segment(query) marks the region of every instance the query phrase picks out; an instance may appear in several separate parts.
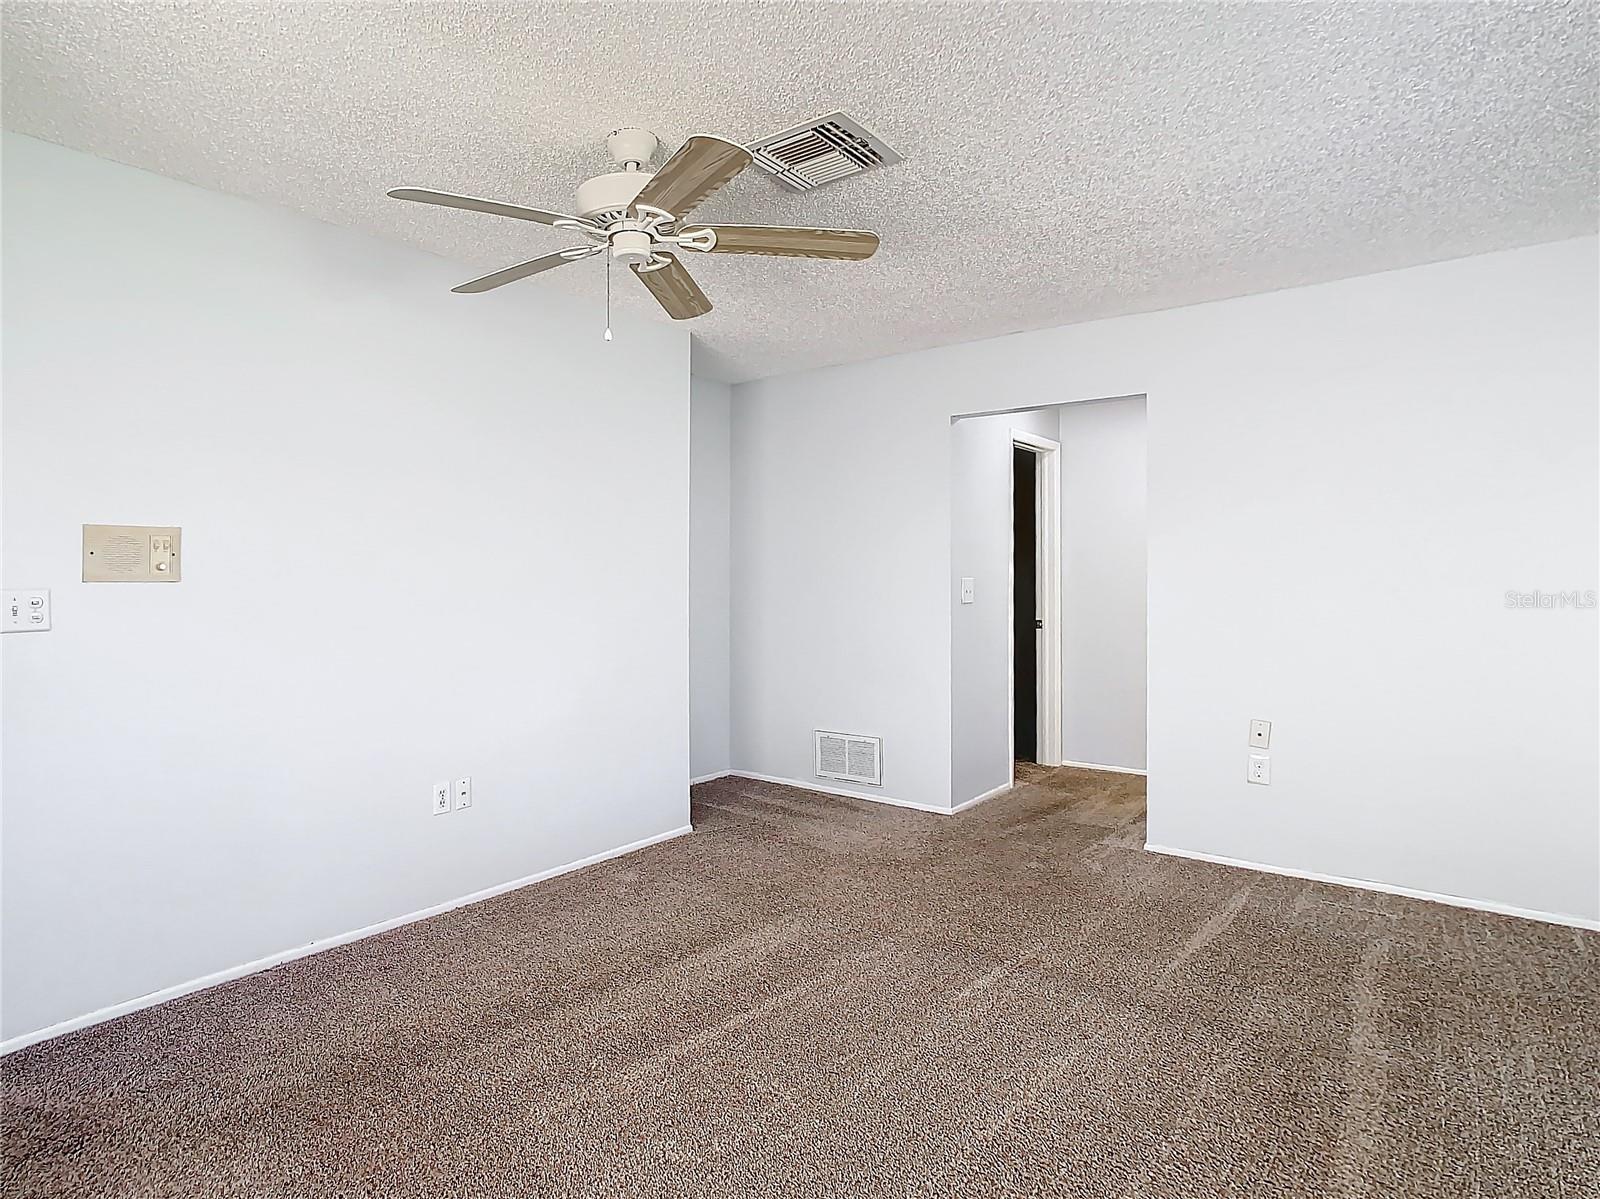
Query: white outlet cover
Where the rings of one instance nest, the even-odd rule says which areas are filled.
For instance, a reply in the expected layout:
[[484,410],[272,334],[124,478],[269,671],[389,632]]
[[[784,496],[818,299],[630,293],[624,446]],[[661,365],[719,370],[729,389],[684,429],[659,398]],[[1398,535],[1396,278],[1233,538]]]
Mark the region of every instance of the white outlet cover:
[[8,590],[4,592],[4,608],[0,618],[0,631],[7,632],[36,631],[48,631],[51,627],[49,590]]
[[1254,719],[1250,721],[1249,743],[1252,748],[1265,749],[1270,747],[1271,721]]
[[433,814],[443,814],[452,811],[452,787],[449,781],[440,781],[433,784],[430,799],[430,809]]
[[1247,782],[1262,785],[1270,785],[1270,759],[1268,755],[1262,754],[1250,754],[1247,769]]
[[960,602],[965,605],[974,603],[975,587],[975,579],[971,577],[962,577],[960,581]]

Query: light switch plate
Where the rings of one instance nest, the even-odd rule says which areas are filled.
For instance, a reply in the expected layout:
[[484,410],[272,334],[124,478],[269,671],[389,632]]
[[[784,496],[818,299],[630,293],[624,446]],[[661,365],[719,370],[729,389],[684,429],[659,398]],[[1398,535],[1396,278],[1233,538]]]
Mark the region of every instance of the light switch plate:
[[0,617],[0,631],[6,632],[25,631],[48,631],[51,627],[49,590],[6,590],[4,594],[4,607]]
[[181,529],[177,527],[83,525],[83,582],[178,582],[181,578]]
[[1271,721],[1254,719],[1250,721],[1249,744],[1252,748],[1261,749],[1270,748]]

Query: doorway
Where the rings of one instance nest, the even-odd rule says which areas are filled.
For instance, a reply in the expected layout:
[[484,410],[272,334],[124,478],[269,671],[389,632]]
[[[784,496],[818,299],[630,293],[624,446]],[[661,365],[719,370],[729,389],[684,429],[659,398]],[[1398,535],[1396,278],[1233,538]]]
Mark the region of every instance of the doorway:
[[1011,439],[1011,705],[1012,762],[1055,766],[1061,763],[1060,720],[1061,635],[1060,620],[1060,443],[1013,428]]
[[1037,599],[1038,564],[1037,543],[1037,475],[1035,451],[1012,444],[1012,522],[1013,584],[1012,621],[1013,699],[1013,757],[1016,762],[1037,762],[1038,739],[1037,735],[1039,634],[1042,628]]

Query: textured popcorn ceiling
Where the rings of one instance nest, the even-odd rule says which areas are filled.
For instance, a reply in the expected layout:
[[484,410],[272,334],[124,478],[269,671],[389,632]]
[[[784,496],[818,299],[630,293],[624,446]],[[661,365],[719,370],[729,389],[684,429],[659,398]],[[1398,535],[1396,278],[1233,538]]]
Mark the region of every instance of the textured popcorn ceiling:
[[[1591,4],[1098,5],[689,3],[548,5],[529,3],[5,3],[3,120],[10,129],[415,245],[460,261],[460,280],[573,242],[552,228],[386,200],[385,188],[408,183],[567,209],[580,179],[608,168],[601,137],[621,123],[651,128],[670,148],[695,131],[747,140],[841,107],[883,135],[908,161],[807,195],[791,194],[753,168],[696,214],[706,220],[871,227],[883,233],[883,250],[868,264],[720,256],[689,263],[717,308],[695,322],[697,369],[737,380],[1015,331],[1279,288],[1590,232],[1596,228],[1598,6]],[[603,268],[592,260],[511,286],[564,289],[602,321]],[[658,313],[634,279],[617,279],[628,307]],[[459,302],[494,305],[494,293]]]

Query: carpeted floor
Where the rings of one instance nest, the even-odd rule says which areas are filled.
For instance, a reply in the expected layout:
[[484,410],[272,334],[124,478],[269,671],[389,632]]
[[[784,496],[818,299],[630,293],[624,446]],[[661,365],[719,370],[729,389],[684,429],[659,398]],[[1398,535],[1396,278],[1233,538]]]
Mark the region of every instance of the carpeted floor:
[[1442,1199],[1596,1195],[1600,1182],[1600,936],[1144,853],[1142,779],[1059,769],[1031,772],[1019,789],[951,819],[736,779],[696,788],[694,835],[15,1054],[4,1061],[5,1196],[851,1196],[1436,1196]]

